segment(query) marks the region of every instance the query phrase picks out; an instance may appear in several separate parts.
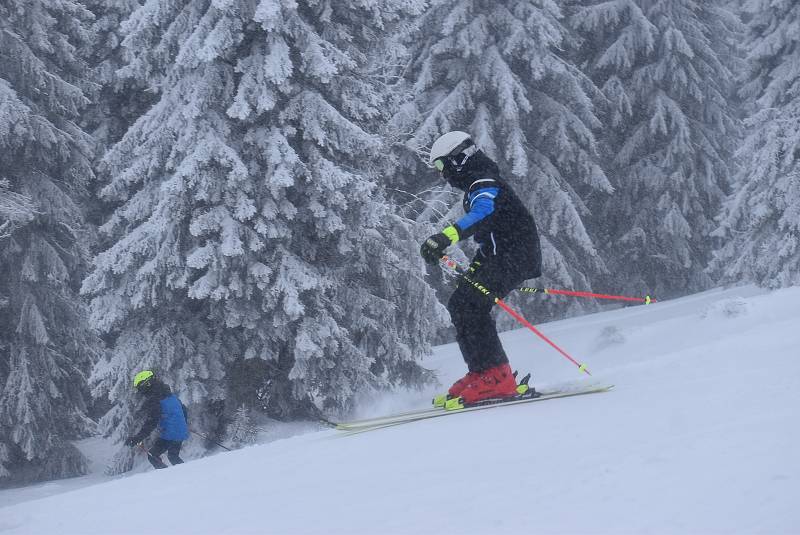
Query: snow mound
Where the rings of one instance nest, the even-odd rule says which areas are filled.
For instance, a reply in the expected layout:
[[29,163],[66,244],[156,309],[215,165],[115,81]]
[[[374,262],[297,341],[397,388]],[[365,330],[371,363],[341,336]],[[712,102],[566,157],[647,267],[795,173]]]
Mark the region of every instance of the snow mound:
[[710,305],[699,315],[702,319],[714,318],[720,318],[725,319],[734,318],[747,315],[750,312],[751,306],[747,299],[738,296],[733,298],[721,300]]

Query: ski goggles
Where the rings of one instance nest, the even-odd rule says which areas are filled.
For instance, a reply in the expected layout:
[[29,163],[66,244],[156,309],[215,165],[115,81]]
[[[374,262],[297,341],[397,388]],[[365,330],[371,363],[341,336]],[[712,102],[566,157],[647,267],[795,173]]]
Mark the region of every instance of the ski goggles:
[[[471,156],[476,153],[478,149],[471,140],[467,140],[464,144],[460,145],[452,152],[449,155],[438,158],[433,161],[433,165],[439,172],[443,172],[445,165],[445,159],[449,158],[453,166],[457,168],[464,165]],[[464,156],[459,164],[456,157],[460,155]]]

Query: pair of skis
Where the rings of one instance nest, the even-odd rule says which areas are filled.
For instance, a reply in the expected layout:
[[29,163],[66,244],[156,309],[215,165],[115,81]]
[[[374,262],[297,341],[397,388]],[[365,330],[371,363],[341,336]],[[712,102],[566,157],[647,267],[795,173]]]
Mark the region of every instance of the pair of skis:
[[336,423],[331,422],[337,430],[352,434],[428,419],[483,410],[491,408],[521,404],[611,391],[615,385],[592,385],[573,389],[569,389],[541,392],[536,392],[532,389],[525,393],[510,398],[485,400],[456,410],[446,410],[442,408],[434,408],[411,411],[385,416],[347,422]]

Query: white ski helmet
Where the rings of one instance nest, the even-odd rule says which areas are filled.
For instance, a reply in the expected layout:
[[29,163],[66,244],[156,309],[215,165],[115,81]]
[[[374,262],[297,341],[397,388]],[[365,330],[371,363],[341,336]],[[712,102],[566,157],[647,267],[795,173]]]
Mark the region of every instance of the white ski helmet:
[[459,154],[469,147],[474,145],[470,135],[461,131],[451,131],[439,137],[433,144],[430,151],[429,164],[431,167],[436,166],[434,162],[438,159],[451,155]]

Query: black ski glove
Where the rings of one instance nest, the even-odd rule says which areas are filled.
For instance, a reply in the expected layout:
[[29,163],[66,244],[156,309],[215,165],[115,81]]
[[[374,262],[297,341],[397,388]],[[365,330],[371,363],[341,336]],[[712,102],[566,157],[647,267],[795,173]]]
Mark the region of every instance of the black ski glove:
[[443,233],[438,233],[431,236],[421,245],[420,252],[421,255],[426,262],[431,265],[435,265],[442,257],[447,247],[451,245],[451,240]]
[[138,436],[131,436],[125,440],[125,444],[128,446],[133,447],[142,442],[142,438],[141,440]]

